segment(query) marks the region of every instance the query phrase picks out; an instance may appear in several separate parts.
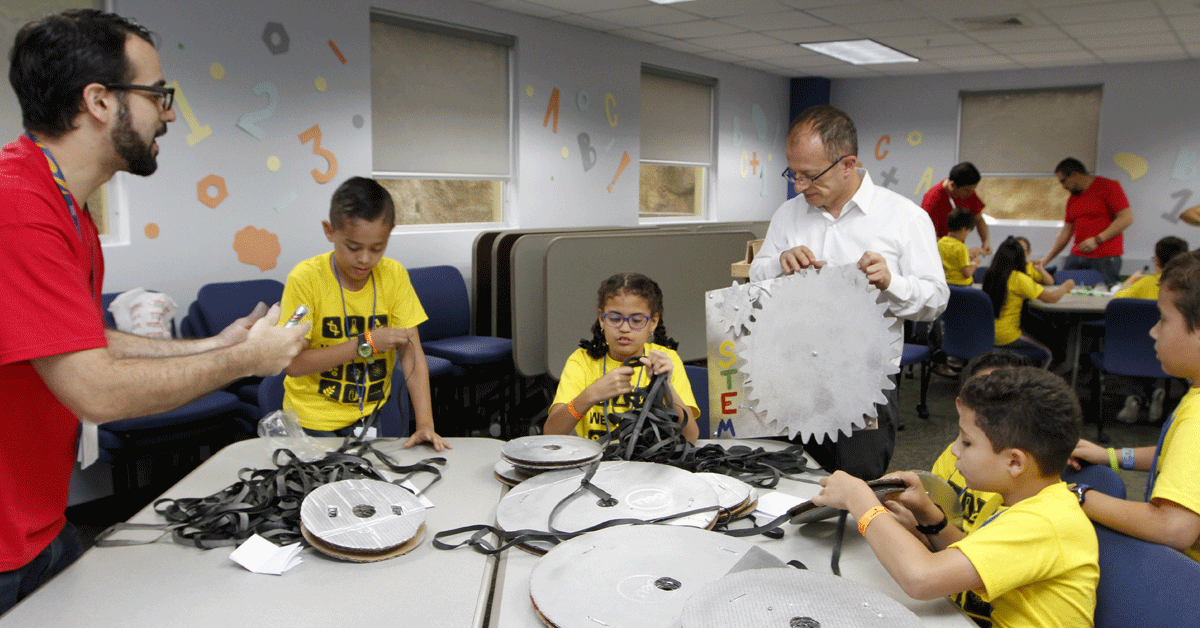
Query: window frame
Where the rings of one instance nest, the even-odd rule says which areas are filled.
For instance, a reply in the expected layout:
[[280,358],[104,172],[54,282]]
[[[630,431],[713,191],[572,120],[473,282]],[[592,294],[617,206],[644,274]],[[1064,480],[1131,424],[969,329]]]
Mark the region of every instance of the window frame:
[[[710,108],[708,134],[709,138],[708,147],[709,159],[708,163],[678,160],[648,159],[641,157],[639,149],[639,197],[638,218],[639,224],[660,224],[706,222],[712,221],[712,200],[716,194],[717,166],[717,144],[718,96],[719,82],[717,78],[686,72],[648,63],[642,63],[639,75],[639,86],[642,75],[648,73],[664,78],[704,85],[709,88]],[[696,190],[702,196],[699,214],[656,216],[646,216],[640,202],[641,182],[640,169],[642,165],[657,165],[702,168],[704,181],[702,187]]]

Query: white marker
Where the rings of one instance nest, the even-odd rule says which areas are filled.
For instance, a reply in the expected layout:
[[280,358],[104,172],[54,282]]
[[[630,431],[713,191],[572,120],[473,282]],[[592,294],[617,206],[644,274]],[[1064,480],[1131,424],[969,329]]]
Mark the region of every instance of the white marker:
[[306,305],[300,304],[289,319],[285,324],[284,327],[291,327],[298,324],[308,312]]

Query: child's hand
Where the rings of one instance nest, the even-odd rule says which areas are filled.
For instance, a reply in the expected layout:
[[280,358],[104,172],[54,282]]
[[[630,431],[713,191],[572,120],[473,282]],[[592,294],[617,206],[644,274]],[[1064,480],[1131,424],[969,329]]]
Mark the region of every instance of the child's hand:
[[441,451],[444,449],[453,449],[441,436],[436,433],[432,427],[418,427],[405,443],[403,447],[408,448],[423,442],[427,442],[437,451]]
[[1085,439],[1080,439],[1072,453],[1068,462],[1073,468],[1077,470],[1081,468],[1081,461],[1096,464],[1108,464],[1108,458],[1107,449]]
[[607,373],[587,387],[586,391],[592,399],[592,405],[632,392],[633,388],[632,377],[635,371],[634,367],[622,366]]
[[665,373],[670,374],[673,370],[673,363],[668,354],[661,351],[649,351],[647,355],[640,358],[640,361],[650,367],[651,373],[657,375]]
[[[813,504],[847,510],[852,510],[851,502],[864,500],[868,499],[877,502],[874,492],[863,480],[848,474],[843,471],[836,471],[832,474],[820,480],[823,490],[811,500]],[[863,510],[870,509],[867,505]]]
[[890,479],[899,479],[905,482],[906,487],[904,491],[887,495],[885,499],[890,509],[893,502],[900,504],[904,509],[911,513],[917,523],[929,525],[938,523],[944,515],[930,499],[919,477],[914,473],[906,471],[890,473],[884,477]]
[[415,328],[387,327],[383,327],[371,330],[373,343],[377,353],[383,354],[398,349],[401,354],[407,348],[412,341],[412,336],[415,332]]
[[1031,263],[1035,269],[1039,270],[1039,271],[1044,269],[1044,262],[1041,260],[1031,260],[1030,264]]
[[1061,285],[1065,286],[1067,291],[1072,290],[1076,285],[1074,279],[1068,279]]

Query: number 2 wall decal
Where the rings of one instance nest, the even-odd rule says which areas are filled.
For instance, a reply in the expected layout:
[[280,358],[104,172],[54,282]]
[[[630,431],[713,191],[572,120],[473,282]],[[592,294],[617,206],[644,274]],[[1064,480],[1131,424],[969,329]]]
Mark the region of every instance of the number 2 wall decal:
[[259,96],[265,94],[269,97],[267,106],[261,109],[243,114],[237,122],[237,126],[260,141],[264,140],[266,136],[266,131],[256,125],[274,114],[279,103],[280,97],[277,87],[269,81],[264,81],[255,85],[252,89],[252,93]]
[[304,145],[311,140],[315,143],[312,148],[312,153],[326,159],[328,163],[328,169],[323,174],[315,168],[311,170],[311,174],[316,182],[322,184],[326,183],[332,179],[336,174],[338,169],[337,160],[334,154],[321,146],[322,133],[319,124],[311,127],[298,135],[300,140]]

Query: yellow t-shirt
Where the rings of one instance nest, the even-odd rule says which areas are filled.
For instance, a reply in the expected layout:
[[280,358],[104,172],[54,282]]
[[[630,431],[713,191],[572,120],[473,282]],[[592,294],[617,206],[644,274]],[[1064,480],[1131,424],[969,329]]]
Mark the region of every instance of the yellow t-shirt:
[[984,588],[973,592],[992,605],[991,621],[997,628],[1036,627],[1092,627],[1098,578],[1098,544],[1093,525],[1082,511],[1075,495],[1061,481],[1013,505],[950,547],[962,551],[980,575]]
[[973,277],[963,277],[961,269],[970,265],[970,256],[969,251],[965,243],[951,236],[942,236],[937,243],[947,283],[953,285],[970,286],[973,282]]
[[1017,340],[1021,336],[1020,319],[1022,307],[1025,300],[1038,298],[1044,289],[1028,275],[1022,272],[1011,272],[1008,279],[1006,300],[995,322],[995,345],[1000,346],[1009,344]]
[[[647,393],[652,374],[648,367],[636,367],[631,379],[634,383],[634,392],[594,406],[586,410],[577,408],[585,417],[576,423],[574,434],[597,441],[608,432],[604,417],[606,413],[621,413],[642,405],[641,398]],[[552,405],[569,403],[586,388],[609,371],[620,367],[620,363],[606,355],[601,359],[590,358],[585,349],[579,348],[569,357],[564,367]],[[695,417],[700,415],[681,359],[675,351],[649,342],[645,346],[647,351],[661,351],[667,353],[673,364],[671,379],[672,390],[691,411]]]
[[[1184,395],[1174,413],[1174,418],[1164,440],[1158,461],[1157,476],[1150,500],[1167,499],[1200,515],[1200,456],[1195,454],[1200,448],[1200,388],[1193,387]],[[1200,538],[1183,552],[1194,560],[1200,561]]]
[[1025,273],[1033,279],[1035,283],[1041,284],[1044,282],[1042,281],[1043,277],[1042,274],[1037,267],[1036,268],[1032,262],[1026,264]]
[[1159,293],[1159,284],[1160,274],[1143,276],[1127,288],[1118,291],[1113,298],[1135,298],[1157,300]]
[[959,501],[962,506],[963,514],[963,531],[969,533],[976,529],[993,514],[1002,508],[1003,497],[999,494],[967,488],[965,480],[955,467],[956,458],[951,452],[951,447],[949,444],[932,466],[932,473],[947,481],[959,494]]
[[[357,293],[341,289],[333,273],[330,252],[301,262],[289,273],[281,301],[282,312],[290,313],[302,302],[310,311],[304,319],[313,323],[309,337],[309,348],[320,348],[339,344],[364,332],[368,323],[373,321],[372,327],[414,327],[428,319],[413,288],[406,270],[398,261],[383,257],[373,271],[374,285],[370,280]],[[359,358],[321,373],[298,377],[286,377],[284,407],[295,410],[304,428],[325,431],[333,431],[350,425],[388,398],[392,370],[396,364],[397,351],[363,359]],[[359,395],[364,397],[360,414]]]

